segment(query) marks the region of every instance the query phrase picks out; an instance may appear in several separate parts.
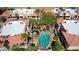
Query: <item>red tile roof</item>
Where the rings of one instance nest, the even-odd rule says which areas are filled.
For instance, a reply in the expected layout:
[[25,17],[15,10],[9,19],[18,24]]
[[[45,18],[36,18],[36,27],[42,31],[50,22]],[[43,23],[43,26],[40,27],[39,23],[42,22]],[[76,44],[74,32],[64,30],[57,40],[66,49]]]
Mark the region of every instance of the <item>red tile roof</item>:
[[[2,42],[4,40],[1,36],[0,39]],[[0,47],[3,47],[3,43],[1,44],[0,42]]]
[[62,32],[68,44],[69,45],[70,45],[73,39],[73,36],[71,34],[64,32]]
[[39,16],[35,13],[34,13],[32,14],[30,15],[32,16]]
[[19,44],[23,42],[23,41],[20,36],[12,36],[11,38],[11,35],[8,39],[10,43],[9,44],[11,47],[16,44]]
[[9,17],[10,16],[10,12],[8,10],[4,12],[1,16],[4,16]]
[[[69,46],[79,46],[79,35],[74,35],[70,33],[64,32],[62,32]],[[58,20],[58,23],[62,23],[64,21],[62,20]]]
[[72,46],[79,46],[79,36],[76,36],[74,40],[73,38],[73,41],[71,45]]
[[47,12],[53,13],[52,8],[45,7],[43,10],[43,12],[49,13]]
[[69,33],[63,32],[62,32],[69,46],[79,46],[79,35],[74,35]]
[[[21,38],[20,36],[11,36],[7,38],[6,39],[7,40],[9,41],[9,46],[11,47],[16,44],[20,44],[20,43],[24,42]],[[5,40],[5,38],[1,37],[0,36],[0,40],[4,41]]]

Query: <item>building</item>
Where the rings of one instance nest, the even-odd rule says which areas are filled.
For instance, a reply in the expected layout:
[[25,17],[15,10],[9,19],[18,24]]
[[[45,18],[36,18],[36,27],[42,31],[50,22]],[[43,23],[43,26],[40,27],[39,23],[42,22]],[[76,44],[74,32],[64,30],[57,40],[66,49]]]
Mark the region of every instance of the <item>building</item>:
[[79,21],[73,20],[64,20],[61,24],[59,32],[60,32],[59,35],[60,40],[62,44],[65,48],[67,50],[79,50],[79,26],[78,28],[79,24]]
[[52,12],[53,10],[53,14],[54,12],[55,14],[59,19],[59,17],[67,19],[78,19],[79,17],[79,10],[77,9],[65,8],[64,7],[62,11],[61,9],[56,7],[57,8],[53,8]]
[[39,18],[37,14],[36,12],[35,14],[35,10],[37,9],[28,9],[24,8],[20,9],[21,8],[17,9],[17,7],[15,10],[11,11],[11,14],[12,18],[16,18],[16,15],[20,16],[19,17],[19,19],[26,18],[33,19],[37,20]]
[[8,18],[10,17],[10,12],[11,11],[7,10],[0,15],[3,16],[4,16]]
[[48,13],[53,13],[53,8],[52,7],[48,8],[50,7],[44,7],[43,10],[43,12]]

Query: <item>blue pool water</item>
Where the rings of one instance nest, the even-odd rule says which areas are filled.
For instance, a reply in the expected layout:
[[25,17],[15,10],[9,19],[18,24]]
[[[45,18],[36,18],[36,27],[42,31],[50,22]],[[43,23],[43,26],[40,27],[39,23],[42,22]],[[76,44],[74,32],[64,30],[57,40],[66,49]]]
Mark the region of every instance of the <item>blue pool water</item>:
[[49,36],[48,32],[43,32],[39,38],[39,43],[41,47],[42,48],[46,48],[49,43]]

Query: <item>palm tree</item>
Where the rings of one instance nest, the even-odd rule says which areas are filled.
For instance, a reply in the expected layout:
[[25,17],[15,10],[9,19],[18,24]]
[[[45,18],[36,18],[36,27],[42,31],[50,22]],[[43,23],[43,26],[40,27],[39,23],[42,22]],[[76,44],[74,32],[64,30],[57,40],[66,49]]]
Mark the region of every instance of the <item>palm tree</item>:
[[63,9],[63,7],[58,8],[62,11],[66,11]]
[[39,16],[40,18],[40,14],[41,10],[40,9],[36,9],[35,12],[38,16],[38,19],[40,19]]
[[0,7],[0,14],[1,14],[5,11],[7,10],[3,7]]
[[13,50],[11,51],[25,51],[25,48],[21,48],[16,44],[17,45],[13,45],[11,49]]
[[31,37],[26,34],[27,33],[22,33],[21,36],[23,40],[24,38],[24,41],[27,41],[27,46],[31,40]]
[[36,45],[33,43],[31,43],[30,46],[27,47],[26,51],[37,51],[38,50],[38,46],[34,46]]
[[55,16],[50,13],[43,13],[43,16],[41,22],[46,25],[49,25],[54,26],[55,25],[57,20]]
[[7,18],[4,16],[0,16],[0,22],[6,22]]
[[27,38],[27,43],[29,44],[32,38],[29,36]]
[[26,33],[22,33],[21,36],[24,41],[26,41],[28,36]]

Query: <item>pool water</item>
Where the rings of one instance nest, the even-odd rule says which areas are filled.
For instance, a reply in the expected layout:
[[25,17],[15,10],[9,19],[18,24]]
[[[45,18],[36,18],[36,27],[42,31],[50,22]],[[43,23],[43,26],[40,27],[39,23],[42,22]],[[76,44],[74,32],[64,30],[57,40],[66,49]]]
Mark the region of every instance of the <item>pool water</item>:
[[48,46],[49,42],[49,36],[48,32],[43,32],[39,38],[39,43],[41,47],[42,48],[46,48]]

